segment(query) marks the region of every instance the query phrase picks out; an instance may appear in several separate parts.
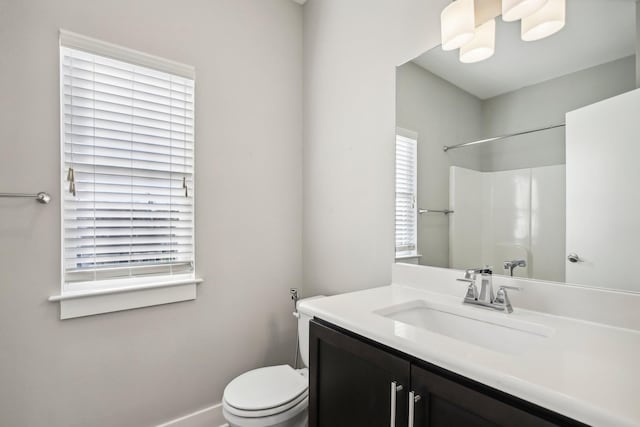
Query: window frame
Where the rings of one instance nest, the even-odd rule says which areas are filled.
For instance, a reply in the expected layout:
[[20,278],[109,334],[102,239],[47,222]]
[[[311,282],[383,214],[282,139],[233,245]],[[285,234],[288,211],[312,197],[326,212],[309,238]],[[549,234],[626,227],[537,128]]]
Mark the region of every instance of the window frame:
[[68,185],[65,179],[65,116],[64,95],[63,48],[70,48],[170,74],[194,80],[193,123],[193,149],[192,186],[190,190],[192,197],[192,231],[191,235],[192,255],[192,270],[188,272],[153,276],[142,276],[75,282],[65,281],[65,212],[64,193],[61,194],[60,213],[61,228],[60,265],[61,291],[59,295],[50,296],[49,301],[60,302],[60,318],[64,319],[195,299],[196,295],[196,285],[203,281],[196,277],[195,210],[196,205],[195,176],[195,148],[195,69],[190,66],[60,29],[59,44],[60,136],[60,188],[62,193]]
[[400,138],[411,142],[413,149],[413,171],[412,196],[413,226],[414,233],[413,240],[414,248],[402,251],[397,251],[397,242],[396,227],[397,207],[394,211],[394,252],[396,260],[400,260],[420,257],[418,249],[418,199],[417,179],[418,169],[417,165],[418,157],[418,134],[413,131],[401,128],[397,128],[394,143],[395,152],[394,161],[394,207],[397,203],[397,181],[398,177],[397,164],[397,150],[398,142]]

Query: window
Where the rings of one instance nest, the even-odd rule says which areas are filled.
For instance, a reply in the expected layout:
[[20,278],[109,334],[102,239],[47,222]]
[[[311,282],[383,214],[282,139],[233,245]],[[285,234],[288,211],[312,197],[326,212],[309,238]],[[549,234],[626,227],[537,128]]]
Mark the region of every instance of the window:
[[63,223],[63,295],[89,289],[121,288],[182,280],[194,276],[194,85],[192,68],[62,31],[60,48]]
[[417,136],[411,132],[399,130],[396,139],[396,162],[395,185],[395,249],[396,257],[405,257],[417,255],[417,209],[416,205],[417,181]]

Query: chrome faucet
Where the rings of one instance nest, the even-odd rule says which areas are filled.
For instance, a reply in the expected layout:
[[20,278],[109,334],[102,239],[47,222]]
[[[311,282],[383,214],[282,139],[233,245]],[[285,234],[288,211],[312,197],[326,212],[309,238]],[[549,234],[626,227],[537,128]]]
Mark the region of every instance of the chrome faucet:
[[488,266],[484,269],[480,269],[481,279],[481,287],[480,294],[477,300],[486,303],[492,303],[494,299],[493,287],[492,282],[492,271]]
[[[466,294],[463,300],[464,304],[478,305],[484,307],[489,308],[507,313],[512,313],[513,309],[507,293],[507,289],[520,290],[518,287],[506,286],[500,286],[496,295],[494,297],[492,282],[492,269],[488,267],[477,269],[469,269],[465,271],[465,278],[456,280],[469,283]],[[476,284],[476,278],[480,273],[481,281],[481,288],[479,294]]]
[[517,267],[526,267],[528,263],[524,260],[512,260],[508,261],[505,261],[503,264],[504,271],[509,270],[510,276],[513,276],[513,270]]

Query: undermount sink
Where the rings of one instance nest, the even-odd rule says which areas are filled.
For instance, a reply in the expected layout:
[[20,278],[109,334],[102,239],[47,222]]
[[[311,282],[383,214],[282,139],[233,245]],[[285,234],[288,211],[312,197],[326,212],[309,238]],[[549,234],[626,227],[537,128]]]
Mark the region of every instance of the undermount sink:
[[475,308],[432,303],[424,300],[417,300],[384,308],[373,312],[377,314],[401,323],[413,326],[481,347],[498,352],[512,354],[521,354],[541,344],[554,333],[553,329],[544,325],[516,319],[508,315],[486,311]]

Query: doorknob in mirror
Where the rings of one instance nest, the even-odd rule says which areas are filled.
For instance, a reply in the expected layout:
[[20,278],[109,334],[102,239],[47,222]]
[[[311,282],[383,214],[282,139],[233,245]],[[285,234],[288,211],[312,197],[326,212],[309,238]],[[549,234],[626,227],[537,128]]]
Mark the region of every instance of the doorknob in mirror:
[[572,263],[575,263],[582,262],[581,258],[575,253],[570,253],[567,257],[568,261]]

